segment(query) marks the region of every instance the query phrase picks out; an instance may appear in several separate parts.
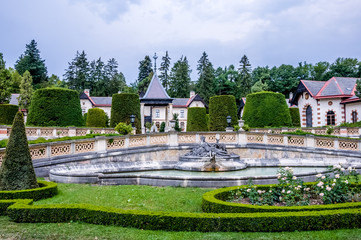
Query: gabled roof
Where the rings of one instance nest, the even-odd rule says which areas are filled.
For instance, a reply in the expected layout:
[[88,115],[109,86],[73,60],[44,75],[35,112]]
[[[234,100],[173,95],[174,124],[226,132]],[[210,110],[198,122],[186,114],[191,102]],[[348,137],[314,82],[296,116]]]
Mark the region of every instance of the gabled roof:
[[209,107],[207,105],[201,97],[197,94],[189,98],[177,98],[173,99],[173,107],[181,107],[188,108],[191,104],[191,103],[195,101],[199,101],[203,103],[205,107]]
[[171,99],[165,90],[157,76],[157,75],[155,72],[151,81],[145,94],[142,99]]
[[105,106],[103,107],[109,106],[109,108],[112,104],[112,97],[91,97],[93,101],[95,104],[95,106]]
[[301,80],[293,97],[291,101],[292,105],[296,103],[299,95],[306,91],[315,99],[330,98],[349,98],[353,97],[356,89],[356,82],[359,78],[341,77],[333,77],[325,82],[321,81]]

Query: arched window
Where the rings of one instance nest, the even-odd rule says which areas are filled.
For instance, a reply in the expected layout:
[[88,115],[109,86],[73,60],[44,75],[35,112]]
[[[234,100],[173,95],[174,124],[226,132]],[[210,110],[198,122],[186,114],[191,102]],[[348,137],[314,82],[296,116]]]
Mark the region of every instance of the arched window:
[[327,114],[327,125],[335,125],[335,113],[332,111],[328,111]]
[[357,111],[352,111],[352,121],[353,123],[357,122]]

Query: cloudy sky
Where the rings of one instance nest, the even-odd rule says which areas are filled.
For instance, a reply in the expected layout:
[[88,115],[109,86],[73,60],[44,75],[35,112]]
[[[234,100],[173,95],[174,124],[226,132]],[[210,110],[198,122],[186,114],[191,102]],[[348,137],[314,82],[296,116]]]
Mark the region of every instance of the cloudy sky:
[[278,66],[282,64],[297,65],[298,62],[305,61],[312,63],[323,61],[333,62],[337,57],[349,57],[361,59],[361,0],[133,0],[12,0],[0,0],[1,11],[0,18],[1,31],[0,42],[0,50],[4,55],[7,67],[12,67],[25,49],[25,45],[33,39],[37,41],[39,49],[48,69],[49,75],[54,74],[62,77],[70,61],[74,58],[76,51],[85,51],[89,61],[100,57],[105,61],[113,57],[119,62],[119,70],[123,72],[129,84],[137,78],[139,62],[146,55],[153,56],[155,51],[160,58],[168,50],[173,63],[183,55],[187,57],[193,70],[192,80],[197,80],[196,65],[203,51],[207,53],[214,66],[227,66],[231,64],[237,65],[243,54],[247,55],[253,67],[260,66]]

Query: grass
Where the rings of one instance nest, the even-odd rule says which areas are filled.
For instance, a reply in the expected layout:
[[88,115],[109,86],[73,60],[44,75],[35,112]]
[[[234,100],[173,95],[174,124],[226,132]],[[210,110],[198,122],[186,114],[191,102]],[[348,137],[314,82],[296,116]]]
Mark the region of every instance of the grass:
[[[115,226],[105,226],[88,224],[79,222],[59,223],[15,223],[9,220],[8,216],[0,216],[0,239],[45,239],[49,240],[54,239],[361,239],[361,229],[352,229],[328,231],[298,232],[264,233],[223,233],[177,232],[155,231],[144,230],[132,228],[126,228]],[[162,211],[170,211],[201,212],[201,198],[203,193],[212,189],[192,188],[156,187],[146,186],[99,186],[71,184],[59,184],[59,194],[51,199],[47,199],[36,202],[35,204],[70,203],[87,203],[97,205],[117,207],[127,209],[132,209]]]

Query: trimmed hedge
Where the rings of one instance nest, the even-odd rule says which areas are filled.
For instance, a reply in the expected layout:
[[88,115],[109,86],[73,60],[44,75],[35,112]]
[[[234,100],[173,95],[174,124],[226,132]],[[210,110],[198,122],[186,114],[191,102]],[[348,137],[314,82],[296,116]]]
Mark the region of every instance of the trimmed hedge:
[[[344,209],[361,209],[361,202],[354,202],[335,204],[319,205],[297,206],[283,207],[285,206],[261,206],[249,204],[245,204],[229,202],[224,201],[231,197],[233,193],[242,188],[248,188],[248,185],[244,185],[240,186],[237,186],[218,189],[205,193],[202,198],[202,208],[204,212],[213,213],[244,213],[267,212],[294,212],[317,211],[335,210]],[[267,185],[257,185],[257,189],[264,190],[269,190],[270,187],[276,188],[277,184],[271,184]],[[312,186],[316,183],[305,183],[306,186]],[[353,184],[354,187],[359,187],[360,189],[361,185],[357,185]]]
[[243,119],[249,127],[263,127],[267,126],[274,127],[288,126],[292,126],[292,123],[290,113],[284,95],[280,93],[268,92],[264,91],[247,95],[246,103],[244,109]]
[[190,107],[192,108],[188,108],[187,119],[187,131],[208,131],[207,118],[206,109],[201,107]]
[[97,108],[92,108],[88,110],[86,121],[86,126],[89,127],[106,127],[106,123],[107,119],[106,114],[103,109]]
[[27,122],[28,125],[41,126],[83,126],[83,120],[79,96],[76,90],[72,90],[60,88],[45,88],[43,89],[39,89],[34,92],[29,111]]
[[119,94],[113,94],[112,98],[111,117],[110,123],[110,127],[114,128],[118,123],[123,122],[127,124],[130,124],[130,117],[132,114],[136,116],[135,121],[135,126],[137,129],[136,133],[141,133],[141,129],[140,108],[140,104],[139,95],[135,94],[127,93],[121,93]]
[[[241,231],[254,232],[304,231],[307,230],[327,230],[345,228],[356,228],[361,226],[361,209],[343,209],[328,211],[284,212],[246,213],[191,213],[169,212],[159,212],[132,210],[126,210],[108,207],[95,206],[86,204],[63,204],[41,205],[31,205],[31,201],[20,200],[7,208],[6,214],[15,222],[36,222],[51,223],[77,221],[94,224],[111,225],[117,225],[125,227],[133,227],[148,230],[187,231],[213,232],[220,231],[228,232],[232,231],[237,232]],[[0,200],[0,206],[4,204],[8,205],[9,201],[5,203]]]
[[55,196],[57,193],[57,184],[53,182],[42,181],[38,181],[39,188],[29,189],[25,190],[7,191],[0,191],[0,197],[1,201],[4,199],[32,199],[35,201],[42,199],[49,198]]
[[291,118],[292,122],[292,124],[294,127],[298,127],[302,126],[300,124],[300,117],[299,108],[291,107],[293,108],[289,108]]
[[19,110],[19,108],[17,105],[7,104],[1,104],[0,107],[0,124],[8,125],[12,125],[14,118],[16,114]]
[[237,125],[238,120],[237,115],[237,108],[236,104],[235,97],[231,95],[222,95],[218,96],[215,96],[210,98],[209,105],[209,123],[210,131],[225,131],[225,128],[228,126],[226,118],[227,116],[231,116],[232,120],[231,121],[231,126]]

